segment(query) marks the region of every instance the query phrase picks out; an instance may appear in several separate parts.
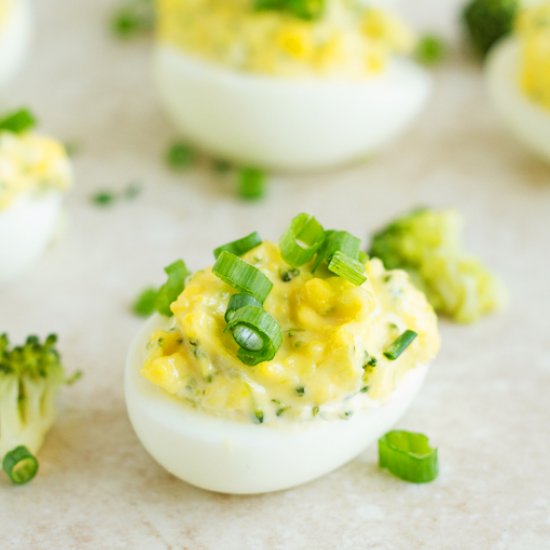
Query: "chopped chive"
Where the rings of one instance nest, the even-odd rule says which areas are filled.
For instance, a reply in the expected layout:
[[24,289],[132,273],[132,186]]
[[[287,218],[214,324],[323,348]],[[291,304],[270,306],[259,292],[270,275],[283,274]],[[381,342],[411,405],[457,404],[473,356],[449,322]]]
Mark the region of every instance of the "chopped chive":
[[233,254],[224,250],[220,254],[212,269],[214,274],[228,284],[241,292],[248,292],[257,298],[262,304],[272,290],[273,284],[265,274],[255,267]]
[[279,242],[282,257],[288,264],[294,267],[299,267],[305,264],[312,259],[314,255],[322,245],[325,240],[325,230],[315,217],[302,212],[293,218],[290,225],[281,238]]
[[282,343],[282,334],[278,323],[271,315],[259,307],[251,305],[247,305],[236,310],[228,324],[228,327],[232,334],[235,341],[240,347],[237,353],[238,358],[247,365],[254,366],[262,362],[270,360],[274,358]]
[[416,483],[423,483],[430,482],[437,478],[439,470],[438,457],[438,449],[430,447],[429,440],[424,434],[405,431],[394,430],[387,433],[378,441],[379,461],[380,468],[386,468],[393,474],[403,480]]
[[363,393],[367,393],[369,390],[369,386],[365,386],[361,388],[360,392]]
[[305,395],[305,387],[301,386],[296,388],[296,392],[300,397]]
[[138,316],[147,317],[151,315],[155,310],[155,306],[158,294],[158,288],[150,287],[143,290],[135,301],[132,307],[133,312]]
[[237,192],[239,197],[245,200],[258,200],[264,197],[265,193],[266,176],[262,170],[251,167],[244,167],[239,170],[238,179],[238,190]]
[[263,411],[259,410],[256,410],[254,414],[256,421],[260,424],[264,422],[264,415]]
[[417,60],[426,65],[434,65],[440,62],[444,58],[446,51],[445,42],[439,37],[432,34],[426,34],[420,38],[415,52]]
[[320,410],[319,406],[314,406],[312,409],[312,416],[315,417],[319,414]]
[[230,322],[233,318],[237,310],[243,307],[250,305],[254,306],[261,307],[260,303],[252,294],[246,293],[239,293],[231,296],[224,317],[226,322]]
[[39,464],[36,458],[25,446],[19,446],[6,454],[4,457],[2,466],[4,471],[14,484],[20,485],[25,484],[32,480],[36,475],[39,468]]
[[384,356],[390,360],[396,360],[412,343],[417,337],[417,333],[411,330],[407,330],[397,338],[384,352]]
[[35,127],[37,123],[36,119],[30,110],[23,108],[9,114],[0,120],[0,131],[5,131],[17,134],[25,132]]
[[276,412],[276,416],[279,417],[283,415],[286,411],[290,409],[289,405],[284,407],[280,407]]
[[72,374],[65,379],[65,384],[69,386],[71,386],[81,379],[84,375],[83,371],[79,370],[77,370]]
[[348,256],[340,251],[335,252],[330,261],[328,267],[329,271],[348,281],[357,286],[359,286],[365,282],[367,278],[364,273],[365,272],[365,268],[364,264]]
[[196,153],[192,148],[185,144],[179,142],[171,145],[168,149],[166,155],[166,162],[169,167],[174,170],[179,171],[186,169],[193,165],[196,159]]
[[92,202],[101,207],[111,206],[115,202],[117,197],[112,192],[106,191],[99,191],[91,196],[90,198]]
[[113,33],[120,39],[126,39],[149,33],[153,30],[154,22],[154,8],[152,0],[126,0],[124,4],[116,10],[111,19],[111,28]]
[[214,255],[217,260],[222,251],[226,251],[238,256],[240,256],[262,244],[262,240],[258,232],[255,231],[242,238],[225,244],[220,246],[214,250]]
[[173,316],[170,306],[178,297],[184,289],[186,279],[190,274],[184,261],[180,259],[167,266],[164,270],[168,277],[166,282],[162,285],[158,291],[155,302],[155,307],[158,312],[163,315],[169,317]]

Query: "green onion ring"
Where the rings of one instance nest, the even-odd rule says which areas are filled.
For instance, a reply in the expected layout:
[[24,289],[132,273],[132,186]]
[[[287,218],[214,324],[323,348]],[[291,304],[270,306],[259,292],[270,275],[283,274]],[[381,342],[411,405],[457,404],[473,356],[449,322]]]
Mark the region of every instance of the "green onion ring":
[[4,471],[14,484],[20,485],[25,484],[32,480],[37,474],[39,467],[39,463],[32,453],[24,446],[18,446],[18,447],[7,453],[4,457],[2,466]]
[[214,255],[217,260],[222,251],[227,251],[237,256],[240,256],[262,244],[262,240],[258,232],[254,232],[242,238],[222,245],[214,250]]

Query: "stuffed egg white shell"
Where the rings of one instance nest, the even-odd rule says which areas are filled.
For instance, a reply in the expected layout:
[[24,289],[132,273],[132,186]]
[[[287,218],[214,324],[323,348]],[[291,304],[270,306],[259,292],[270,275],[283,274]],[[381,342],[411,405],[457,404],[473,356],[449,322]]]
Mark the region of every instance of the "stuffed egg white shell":
[[72,182],[72,171],[63,146],[56,141],[31,133],[20,136],[4,132],[0,134],[0,179],[4,184],[0,189],[0,282],[5,282],[21,275],[36,263],[55,236],[59,226],[63,200],[65,192]]
[[368,6],[358,0],[333,0],[319,19],[304,21],[277,11],[255,12],[246,1],[231,5],[217,0],[209,3],[200,0],[193,4],[160,0],[158,16],[158,37],[154,55],[154,71],[161,102],[174,122],[188,139],[215,155],[242,163],[274,168],[296,170],[318,169],[344,163],[378,150],[396,138],[410,126],[429,96],[431,81],[426,71],[406,56],[414,49],[415,36],[402,21],[378,2]]
[[388,71],[365,82],[325,81],[320,79],[284,80],[271,77],[238,73],[191,58],[168,46],[159,46],[155,52],[156,79],[161,99],[167,111],[185,136],[209,152],[240,162],[282,169],[297,170],[318,169],[344,163],[381,149],[407,130],[426,102],[431,88],[430,78],[425,71],[412,62],[404,59],[394,61]]
[[167,395],[142,377],[139,372],[144,359],[144,347],[151,330],[163,325],[158,317],[153,317],[138,336],[132,347],[126,368],[125,391],[128,413],[135,431],[144,447],[155,460],[174,476],[203,489],[232,494],[255,494],[287,489],[318,478],[349,462],[392,427],[405,412],[422,386],[428,367],[424,364],[407,373],[397,389],[385,403],[362,410],[347,420],[288,424],[275,426],[246,424],[204,415],[184,407],[177,398]]
[[488,61],[487,76],[488,90],[497,110],[510,130],[525,146],[545,160],[550,162],[550,0],[534,0],[522,3],[522,8],[516,22],[514,35],[496,46]]
[[[29,47],[31,30],[31,9],[29,0],[0,0],[0,88],[1,88],[12,78],[19,68]],[[5,10],[4,19],[2,22],[2,7]],[[1,5],[3,3],[7,4],[4,6]]]
[[488,60],[487,75],[487,83],[490,96],[500,116],[513,135],[535,154],[550,162],[550,112],[529,99],[519,87],[520,45],[514,38],[507,40],[495,47]]
[[[314,285],[294,279],[290,286],[271,278],[275,286],[265,306],[267,310],[278,311],[282,330],[289,323],[281,297],[292,295],[286,304],[298,304],[303,320],[312,329],[298,329],[302,343],[297,347],[289,334],[273,360],[254,367],[236,364],[235,353],[225,346],[227,334],[220,325],[227,293],[219,300],[211,285],[219,289],[216,279],[207,269],[192,278],[178,300],[171,305],[176,317],[153,316],[139,332],[128,354],[125,377],[125,394],[129,418],[140,441],[155,460],[176,477],[203,489],[234,494],[254,494],[286,489],[322,476],[351,460],[382,435],[401,417],[419,390],[439,344],[435,315],[422,294],[410,287],[403,272],[393,272],[395,280],[380,301],[371,302],[370,287],[357,291],[347,283],[330,280],[335,285],[338,315],[343,315],[344,308],[353,307],[359,294],[362,312],[339,331],[337,318],[320,319],[302,299],[304,288],[309,293],[320,279],[310,279]],[[388,331],[388,320],[400,324],[399,332],[405,323],[419,330],[418,342],[396,362],[387,361],[380,353],[375,377],[363,383],[365,330],[370,350],[395,338]],[[376,259],[370,270],[380,287],[388,277]],[[263,245],[251,252],[264,264],[274,248]],[[388,311],[385,306],[403,296],[402,310]],[[315,323],[327,321],[322,331],[315,333]],[[258,408],[265,412],[258,423],[253,416]],[[338,397],[327,401],[318,400],[318,395],[334,395]],[[304,384],[305,393],[294,393],[299,381]],[[165,346],[167,356],[157,355],[158,346]],[[283,409],[273,410],[283,404],[293,409],[280,414]],[[320,405],[314,413],[309,400]],[[316,302],[326,289],[322,293],[309,296]],[[244,385],[255,395],[240,390]],[[182,356],[173,351],[181,345]],[[372,382],[370,389],[361,387]]]

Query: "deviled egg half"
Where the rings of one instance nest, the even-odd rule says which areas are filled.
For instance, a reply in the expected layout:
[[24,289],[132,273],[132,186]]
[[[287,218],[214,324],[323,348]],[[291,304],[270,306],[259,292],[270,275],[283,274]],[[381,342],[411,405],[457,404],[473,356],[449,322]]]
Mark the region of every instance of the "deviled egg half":
[[20,67],[30,42],[30,31],[31,27],[30,4],[29,0],[0,0],[0,89],[4,86]]
[[488,61],[487,78],[490,95],[501,117],[510,130],[525,146],[545,160],[550,161],[550,2],[546,0],[542,2],[533,2],[521,12],[517,20],[515,34],[495,47]]
[[155,315],[150,318],[132,343],[126,367],[125,390],[129,419],[146,450],[170,473],[196,486],[215,491],[237,494],[263,493],[292,487],[324,475],[351,460],[389,429],[406,410],[421,386],[428,368],[440,345],[436,316],[423,294],[412,286],[405,271],[386,271],[380,260],[367,258],[359,249],[359,240],[345,231],[325,231],[313,217],[303,214],[296,217],[278,245],[264,240],[256,233],[216,249],[216,264],[189,276],[182,261],[166,268],[170,279],[158,292],[157,308],[172,316]]
[[[359,0],[333,0],[329,2],[268,3],[255,0],[194,0],[159,0],[157,41],[155,53],[155,75],[161,100],[172,119],[187,138],[211,153],[242,163],[285,169],[315,169],[340,164],[380,149],[407,129],[428,98],[431,84],[428,74],[407,56],[414,50],[416,39],[411,30],[396,16],[382,7]],[[289,4],[287,8],[264,8]]]
[[22,109],[0,120],[0,282],[15,278],[31,267],[39,258],[53,238],[58,222],[61,210],[63,195],[72,184],[72,171],[64,146],[57,141],[34,132],[32,128],[34,122],[33,115]]

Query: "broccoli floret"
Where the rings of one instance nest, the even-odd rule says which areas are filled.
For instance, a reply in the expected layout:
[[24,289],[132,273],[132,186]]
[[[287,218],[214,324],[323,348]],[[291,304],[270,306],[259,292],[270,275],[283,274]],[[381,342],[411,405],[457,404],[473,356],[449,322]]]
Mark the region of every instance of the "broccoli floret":
[[67,381],[56,345],[57,339],[56,335],[50,335],[42,342],[35,336],[29,336],[24,345],[11,347],[7,334],[2,334],[0,338],[0,458],[19,446],[26,446],[33,454],[38,451],[55,418],[55,399],[61,386]]
[[408,272],[414,284],[424,291],[435,310],[459,322],[470,323],[502,306],[505,296],[502,284],[476,259],[464,252],[461,240],[461,219],[455,211],[438,211],[427,209],[418,209],[394,221],[374,235],[371,243],[370,254],[381,259],[387,269],[402,269]]
[[495,43],[499,40],[512,32],[514,24],[519,8],[519,0],[471,0],[465,7],[463,13],[463,22],[467,36],[474,48],[483,58]]

